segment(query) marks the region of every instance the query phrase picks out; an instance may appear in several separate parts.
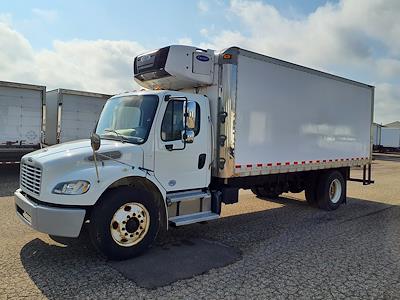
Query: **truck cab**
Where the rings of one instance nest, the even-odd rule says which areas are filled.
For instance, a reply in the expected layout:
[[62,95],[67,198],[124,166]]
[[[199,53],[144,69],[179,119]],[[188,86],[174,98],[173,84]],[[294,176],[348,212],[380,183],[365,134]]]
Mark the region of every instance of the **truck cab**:
[[144,91],[142,92],[124,94],[114,97],[107,102],[99,119],[95,132],[104,140],[112,140],[116,142],[129,143],[141,149],[142,161],[138,162],[138,166],[153,173],[155,178],[166,192],[207,187],[210,182],[210,169],[211,155],[210,142],[211,128],[209,120],[209,104],[206,96],[168,91]]
[[[110,98],[105,105],[93,133],[100,143],[94,152],[90,140],[79,140],[45,148],[23,157],[21,163],[21,187],[15,193],[17,213],[21,220],[36,230],[57,236],[77,237],[84,227],[88,227],[94,244],[108,257],[116,259],[126,258],[141,252],[154,240],[160,230],[165,230],[170,223],[178,226],[217,218],[219,211],[212,211],[209,188],[212,169],[213,126],[211,120],[209,99],[205,95],[171,90],[159,90],[158,85],[185,88],[200,83],[206,84],[212,81],[213,54],[203,53],[190,46],[191,56],[180,53],[183,48],[177,47],[176,55],[185,57],[184,64],[193,62],[194,55],[200,56],[205,63],[210,62],[207,69],[193,66],[194,79],[187,71],[186,64],[182,69],[181,79],[171,79],[166,67],[166,48],[135,58],[135,77],[137,81],[147,78],[142,85],[155,89],[124,93]],[[175,59],[174,55],[169,57],[168,63]]]

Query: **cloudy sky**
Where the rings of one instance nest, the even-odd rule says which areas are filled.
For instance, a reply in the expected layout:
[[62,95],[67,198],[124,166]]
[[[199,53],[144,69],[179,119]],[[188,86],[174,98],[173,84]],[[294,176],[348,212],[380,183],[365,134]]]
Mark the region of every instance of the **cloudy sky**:
[[49,89],[61,87],[107,93],[111,94],[134,89],[132,63],[134,56],[142,52],[171,44],[190,44],[206,48],[219,49],[235,45],[271,56],[315,68],[370,84],[375,85],[375,121],[385,123],[400,119],[400,0],[346,0],[342,1],[296,0],[253,1],[247,0],[202,0],[104,1],[96,0],[80,1],[27,0],[23,1],[2,1],[0,5],[0,80],[22,82],[46,85]]

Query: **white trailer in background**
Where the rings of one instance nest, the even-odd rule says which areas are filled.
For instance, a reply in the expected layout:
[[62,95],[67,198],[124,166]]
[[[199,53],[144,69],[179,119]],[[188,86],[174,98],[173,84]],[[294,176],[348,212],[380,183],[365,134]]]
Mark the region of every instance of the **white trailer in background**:
[[45,144],[49,145],[82,139],[89,138],[95,126],[101,111],[105,103],[112,95],[65,89],[56,89],[47,92],[46,100],[45,127]]
[[378,147],[381,145],[381,131],[383,126],[382,125],[377,123],[373,123],[372,128],[373,140],[373,144],[374,150],[379,148]]
[[[84,223],[88,223],[89,234],[96,248],[112,259],[125,259],[142,253],[169,224],[179,226],[216,219],[220,216],[222,204],[238,203],[239,189],[251,189],[257,196],[271,198],[286,192],[298,193],[304,191],[310,205],[332,211],[346,201],[346,189],[348,179],[370,184],[374,87],[368,85],[234,47],[219,52],[180,45],[173,45],[140,55],[134,61],[135,80],[146,89],[117,95],[109,99],[104,107],[91,140],[71,142],[47,148],[24,157],[20,166],[41,174],[40,180],[30,183],[31,173],[24,173],[19,190],[15,192],[16,210],[21,220],[37,230],[54,235],[78,237]],[[350,169],[354,166],[364,166],[364,179],[350,178]]]
[[0,164],[11,163],[18,163],[23,155],[40,148],[43,119],[43,106],[45,101],[46,91],[47,87],[27,84],[0,81]]
[[381,137],[380,141],[381,151],[383,147],[384,150],[400,150],[400,128],[382,127],[381,130]]

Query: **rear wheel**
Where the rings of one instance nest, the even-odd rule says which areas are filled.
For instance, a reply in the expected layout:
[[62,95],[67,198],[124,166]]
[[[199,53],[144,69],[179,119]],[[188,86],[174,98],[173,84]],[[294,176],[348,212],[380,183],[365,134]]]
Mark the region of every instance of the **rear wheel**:
[[160,225],[160,212],[151,193],[141,189],[126,187],[120,187],[106,192],[101,198],[92,211],[89,227],[89,233],[92,242],[97,249],[108,258],[114,260],[120,260],[130,258],[138,255],[146,250],[155,241]]
[[289,191],[292,193],[301,193],[304,189],[304,187],[297,185],[291,185]]
[[281,193],[273,192],[269,191],[263,187],[255,187],[257,188],[252,188],[251,190],[256,196],[264,198],[277,198],[280,194]]
[[316,194],[318,201],[318,207],[325,210],[334,210],[338,208],[345,200],[346,192],[346,183],[344,178],[342,174],[338,171],[334,170],[335,171],[323,172],[319,180],[317,187]]

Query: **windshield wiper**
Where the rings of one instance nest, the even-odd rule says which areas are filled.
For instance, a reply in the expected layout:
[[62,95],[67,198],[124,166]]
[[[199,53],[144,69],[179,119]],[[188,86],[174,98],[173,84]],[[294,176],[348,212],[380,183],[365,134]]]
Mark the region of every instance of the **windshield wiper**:
[[113,129],[104,129],[105,132],[110,132],[115,133],[115,134],[119,139],[120,142],[125,143],[127,139],[115,130]]

